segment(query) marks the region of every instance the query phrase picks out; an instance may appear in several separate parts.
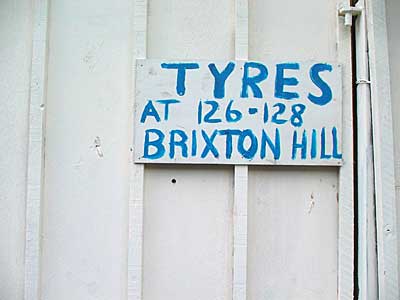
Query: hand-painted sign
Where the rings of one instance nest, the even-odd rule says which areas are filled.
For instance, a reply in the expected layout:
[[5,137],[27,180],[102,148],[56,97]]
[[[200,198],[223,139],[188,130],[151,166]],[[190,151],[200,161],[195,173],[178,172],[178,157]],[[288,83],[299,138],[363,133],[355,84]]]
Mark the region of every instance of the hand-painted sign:
[[136,71],[135,134],[134,148],[135,162],[140,163],[262,164],[295,165],[340,165],[342,161],[341,144],[341,69],[338,64],[312,61],[305,62],[289,61],[256,62],[250,61],[180,61],[138,60]]

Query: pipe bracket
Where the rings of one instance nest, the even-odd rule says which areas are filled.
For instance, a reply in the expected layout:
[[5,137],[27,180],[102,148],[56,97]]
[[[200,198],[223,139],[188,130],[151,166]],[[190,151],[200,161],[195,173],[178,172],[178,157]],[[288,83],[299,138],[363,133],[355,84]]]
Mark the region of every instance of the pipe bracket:
[[363,7],[354,6],[350,6],[350,5],[345,4],[340,6],[339,7],[338,12],[339,16],[344,16],[344,22],[345,26],[350,27],[352,26],[352,20],[353,16],[357,16],[361,14],[363,10]]

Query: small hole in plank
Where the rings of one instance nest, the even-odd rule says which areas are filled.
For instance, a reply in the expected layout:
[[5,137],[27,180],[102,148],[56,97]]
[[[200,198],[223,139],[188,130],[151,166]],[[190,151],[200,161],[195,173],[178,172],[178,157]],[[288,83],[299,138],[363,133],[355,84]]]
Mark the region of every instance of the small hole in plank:
[[171,181],[174,185],[177,181],[174,177]]

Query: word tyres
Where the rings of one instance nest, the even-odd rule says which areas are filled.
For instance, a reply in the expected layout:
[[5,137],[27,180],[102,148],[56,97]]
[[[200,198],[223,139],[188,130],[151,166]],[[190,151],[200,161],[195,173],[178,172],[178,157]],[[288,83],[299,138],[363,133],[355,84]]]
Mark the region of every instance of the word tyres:
[[268,62],[242,61],[183,61],[137,60],[136,88],[134,116],[134,157],[136,163],[252,164],[261,165],[342,165],[342,126],[341,67],[336,63],[313,61],[300,62],[275,60]]

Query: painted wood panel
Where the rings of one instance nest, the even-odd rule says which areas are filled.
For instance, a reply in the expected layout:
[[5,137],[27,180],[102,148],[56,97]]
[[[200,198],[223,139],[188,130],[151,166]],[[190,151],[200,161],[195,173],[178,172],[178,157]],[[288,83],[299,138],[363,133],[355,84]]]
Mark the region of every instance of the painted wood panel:
[[7,1],[0,1],[0,146],[1,150],[0,161],[0,299],[9,299],[22,300],[24,288],[24,257],[25,223],[26,170],[28,145],[28,123],[30,76],[32,35],[32,12],[31,1]]
[[[345,164],[342,170],[347,170],[347,187],[343,183],[341,193],[339,189],[338,169],[332,168],[323,169],[267,168],[251,168],[249,172],[250,183],[249,190],[249,231],[248,300],[265,299],[336,299],[338,295],[344,299],[352,299],[352,232],[352,206],[351,163],[352,155],[349,132],[345,136]],[[282,1],[250,1],[249,22],[249,59],[263,60],[276,55],[291,57],[315,59],[335,59],[349,62],[349,32],[344,29],[337,18],[335,1],[310,1],[304,2]],[[351,99],[350,69],[346,67],[344,71],[344,101],[348,104]],[[347,209],[339,209],[337,202],[338,192],[345,198]],[[339,211],[347,218],[346,229],[340,229]],[[351,112],[345,107],[344,118],[345,126],[349,126]],[[338,239],[340,235],[349,247],[344,254]],[[342,270],[336,267],[345,262],[349,267]],[[342,277],[343,285],[338,289],[338,276]],[[323,192],[319,189],[323,184],[327,187]],[[342,236],[341,232],[345,232],[347,236]]]
[[[178,299],[232,299],[232,244],[233,171],[231,167],[216,168],[198,167],[154,166],[150,168],[145,167],[144,226],[143,295],[143,299],[165,299],[166,295]],[[147,58],[184,59],[232,59],[234,46],[233,41],[233,1],[204,1],[150,0],[148,9]],[[175,185],[171,183],[172,177],[177,180]],[[174,193],[168,193],[172,188],[176,189]],[[172,224],[170,217],[175,218]],[[198,215],[192,210],[198,210]],[[175,238],[168,240],[168,236]],[[166,200],[170,203],[168,207]]]
[[51,1],[50,10],[47,117],[45,176],[45,191],[43,207],[42,299],[46,300],[61,299],[126,299],[127,281],[127,247],[130,137],[132,114],[130,108],[132,52],[132,27],[133,1],[120,0],[112,1]]
[[216,1],[210,0],[191,0],[187,1],[177,0],[149,0],[148,19],[148,41],[147,58],[178,59],[230,59],[234,58],[234,2],[229,0]]
[[[397,81],[400,76],[400,42],[398,29],[400,26],[400,21],[398,17],[400,13],[400,2],[395,0],[387,0],[386,5],[388,33],[389,59],[390,66],[391,88],[393,122],[394,147],[395,169],[396,202],[397,206],[397,225],[398,229],[397,232],[400,232],[400,156],[400,116],[399,118],[400,110],[400,87]],[[400,249],[400,239],[398,239],[398,249]],[[400,264],[399,266],[399,275],[400,273]]]
[[[342,109],[341,66],[335,62],[319,61],[301,61],[277,58],[262,62],[187,60],[172,61],[160,60],[137,60],[136,74],[134,149],[135,163],[237,164],[302,165],[340,165],[342,161],[341,137],[342,133]],[[179,75],[183,70],[184,76]]]
[[392,113],[392,105],[389,73],[390,73],[389,53],[386,11],[385,2],[377,0],[368,0],[367,5],[368,18],[367,18],[370,67],[371,91],[372,124],[374,159],[374,170],[377,238],[378,278],[378,285],[379,299],[385,300],[400,299],[398,268],[398,236],[396,222],[396,209],[394,151],[393,147],[394,143]]
[[300,167],[295,169],[282,167],[251,167],[249,174],[249,201],[248,226],[249,230],[248,267],[248,300],[267,299],[309,300],[314,299],[337,299],[337,244],[338,196],[337,172],[328,168],[310,168]]
[[232,262],[233,176],[232,167],[182,166],[167,167],[163,166],[152,166],[145,169],[144,202],[143,300],[184,299],[232,299]]
[[[132,75],[135,24],[134,1],[120,0],[113,2],[92,1],[51,1],[50,10],[49,45],[45,186],[43,213],[42,298],[46,300],[61,299],[127,299],[128,208],[133,115],[132,98]],[[144,244],[143,299],[165,299],[166,293],[175,299],[204,298],[231,299],[232,293],[233,177],[233,167],[145,166],[144,213]],[[250,170],[249,203],[251,211],[249,243],[248,296],[249,300],[267,293],[278,300],[282,294],[294,298],[293,291],[283,291],[284,286],[292,286],[305,299],[337,299],[338,271],[338,168],[311,169],[279,168],[255,168]],[[147,46],[142,42],[140,52],[149,58],[226,60],[235,58],[235,22],[234,1],[166,0],[149,0]],[[310,1],[305,4],[286,1],[250,1],[249,51],[251,60],[268,60],[271,55],[302,60],[315,59],[334,61],[338,60],[336,3],[331,1]],[[273,271],[281,267],[281,261],[292,267],[290,275],[278,273],[281,282],[277,284]],[[298,247],[299,252],[279,251],[278,244],[268,244],[272,240]],[[290,189],[288,178],[296,182],[297,190]],[[271,205],[269,209],[257,207],[265,204]],[[344,299],[348,299],[349,280]],[[280,194],[284,200],[275,204]],[[348,46],[347,40],[338,48]],[[315,199],[314,203],[310,200],[313,191]],[[304,267],[303,273],[294,267]],[[264,261],[257,265],[255,258]],[[349,74],[347,65],[345,72],[347,79]],[[278,232],[285,236],[279,240]],[[272,221],[279,230],[272,228]]]

